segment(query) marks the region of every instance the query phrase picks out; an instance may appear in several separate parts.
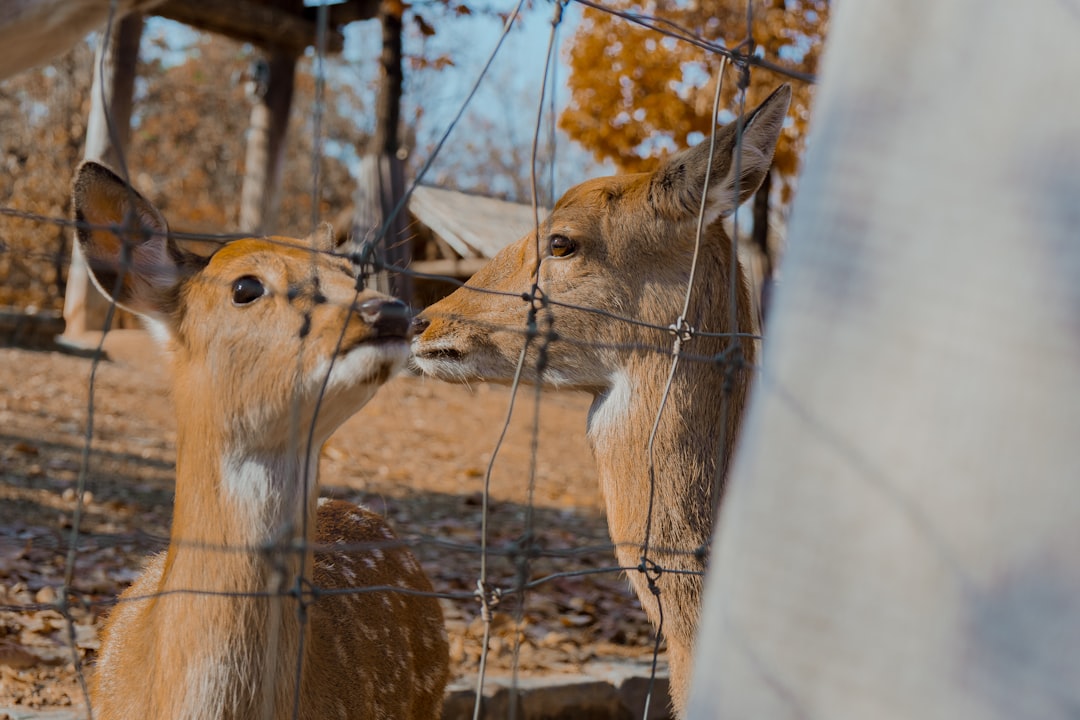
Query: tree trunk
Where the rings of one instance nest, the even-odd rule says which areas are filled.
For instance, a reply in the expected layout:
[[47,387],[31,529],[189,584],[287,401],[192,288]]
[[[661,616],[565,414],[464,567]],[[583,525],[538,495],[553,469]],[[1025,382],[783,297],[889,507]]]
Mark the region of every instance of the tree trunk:
[[291,50],[274,49],[269,52],[269,58],[256,73],[256,101],[253,107],[246,154],[245,172],[241,195],[240,226],[242,231],[262,235],[272,232],[277,219],[285,143],[294,85],[296,57]]
[[380,59],[380,89],[377,101],[377,121],[374,144],[377,152],[391,156],[396,156],[399,144],[399,136],[400,101],[403,85],[402,54],[402,27],[401,4],[393,0],[383,0],[378,11],[382,30],[382,49]]
[[[84,159],[102,162],[121,172],[125,172],[124,162],[130,139],[130,123],[136,67],[144,17],[138,13],[128,15],[112,27],[106,47],[104,34],[95,54],[90,113],[87,124]],[[74,242],[66,289],[64,309],[65,329],[62,339],[67,344],[79,344],[79,336],[88,331],[104,331],[110,302],[92,286],[83,256]]]
[[[1080,441],[1080,183],[1074,87],[1080,60],[1076,6],[1056,2],[1014,7],[971,0],[867,1],[835,4],[805,169],[793,210],[782,284],[774,296],[768,343],[712,550],[689,718],[786,718],[984,720],[1074,718],[1080,705]],[[1004,36],[1012,47],[1039,47],[1038,53],[1001,53]]]
[[[399,143],[400,101],[403,81],[402,60],[402,4],[388,0],[383,0],[379,12],[383,41],[380,63],[381,79],[376,111],[376,131],[371,151],[362,161],[358,185],[354,226],[354,244],[377,240],[374,250],[385,264],[401,268],[407,267],[411,259],[407,211],[403,208],[387,227],[387,221],[405,194],[404,162],[398,155]],[[376,289],[398,296],[408,302],[413,298],[411,277],[403,273],[381,272],[376,275]],[[385,236],[379,239],[378,234],[386,227]]]

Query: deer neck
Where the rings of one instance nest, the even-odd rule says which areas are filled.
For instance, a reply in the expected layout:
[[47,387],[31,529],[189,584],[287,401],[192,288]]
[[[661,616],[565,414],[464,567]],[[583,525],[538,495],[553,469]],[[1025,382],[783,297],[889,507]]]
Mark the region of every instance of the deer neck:
[[595,396],[589,416],[588,435],[595,457],[611,537],[620,566],[638,568],[644,559],[663,569],[658,582],[665,609],[663,613],[645,574],[630,571],[629,580],[654,625],[662,624],[673,663],[683,667],[690,655],[701,603],[702,582],[723,471],[730,457],[744,398],[740,387],[724,399],[723,371],[710,364],[680,362],[665,401],[663,397],[670,359],[654,355],[650,358],[638,357],[614,374],[610,386]]
[[[696,400],[694,390],[700,383],[717,382],[700,368],[686,364],[677,370],[653,435],[653,426],[661,406],[667,374],[667,358],[638,358],[613,374],[610,386],[595,396],[589,414],[588,435],[597,464],[612,540],[626,552],[639,552],[647,537],[651,549],[692,552],[707,544],[711,529],[713,489],[722,455],[717,446],[716,428],[721,426],[722,404]],[[701,564],[688,555],[680,564]]]
[[234,560],[252,561],[267,547],[284,544],[292,540],[308,540],[314,533],[314,509],[317,496],[318,446],[266,449],[229,443],[203,430],[204,426],[189,426],[178,433],[177,474],[173,526],[169,551],[175,562],[187,556],[202,560],[214,557],[212,567],[206,569],[205,583],[218,582],[223,576],[217,569]]
[[[743,272],[726,236],[717,225],[701,247],[700,272],[687,317],[693,328],[713,334],[736,331],[744,335],[737,339],[696,335],[680,349],[698,357],[731,357],[735,364],[709,363],[694,359],[681,359],[667,389],[672,357],[658,352],[640,352],[627,356],[606,387],[595,394],[589,417],[589,434],[604,495],[613,542],[644,543],[647,530],[649,544],[692,551],[709,543],[720,488],[737,438],[755,353],[750,291],[742,279]],[[617,339],[630,345],[657,342],[656,336]],[[653,428],[662,404],[663,409],[653,437]],[[653,517],[649,522],[650,492]],[[674,341],[665,335],[664,344]]]
[[[702,357],[728,357],[737,361],[730,365],[682,359],[666,388],[672,359],[664,353],[634,353],[612,374],[609,384],[596,393],[589,415],[588,435],[596,460],[613,542],[641,545],[647,539],[650,547],[692,553],[699,548],[707,550],[722,484],[734,450],[755,353],[749,291],[744,282],[737,282],[731,293],[731,262],[740,279],[743,273],[729,250],[727,238],[719,235],[703,246],[701,277],[688,316],[696,329],[715,334],[733,329],[744,335],[738,339],[695,335],[682,350]],[[679,561],[687,568],[704,569],[703,553]],[[641,344],[647,339],[630,339]]]
[[231,444],[209,430],[213,423],[188,421],[179,423],[176,491],[172,535],[157,590],[167,599],[149,606],[146,620],[153,630],[147,635],[170,638],[181,632],[183,642],[155,642],[155,667],[167,670],[187,692],[176,704],[202,709],[219,707],[219,717],[289,717],[301,632],[298,603],[285,593],[294,588],[300,572],[310,577],[314,554],[306,549],[315,534],[318,443],[313,451],[303,448],[270,451]]

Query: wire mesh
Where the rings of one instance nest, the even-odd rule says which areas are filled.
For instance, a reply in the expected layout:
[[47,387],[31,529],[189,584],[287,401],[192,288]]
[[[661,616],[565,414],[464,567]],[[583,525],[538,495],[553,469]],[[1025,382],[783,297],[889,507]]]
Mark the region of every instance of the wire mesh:
[[[510,326],[465,316],[449,317],[487,330],[520,336],[522,342],[508,396],[505,419],[484,471],[477,543],[456,543],[411,527],[408,539],[334,545],[332,553],[345,556],[434,547],[467,554],[477,560],[476,590],[435,589],[431,593],[390,584],[337,588],[318,587],[309,564],[309,552],[329,550],[313,543],[309,509],[300,513],[301,524],[260,545],[208,544],[180,537],[153,538],[146,544],[245,556],[262,555],[293,576],[278,578],[275,586],[244,592],[221,592],[192,587],[104,600],[80,589],[76,563],[81,551],[109,540],[82,528],[88,479],[95,452],[95,384],[105,339],[103,335],[90,361],[85,423],[70,532],[64,544],[63,583],[55,601],[0,605],[0,612],[17,613],[54,609],[64,618],[71,656],[89,718],[94,716],[86,674],[76,640],[77,625],[72,608],[87,610],[174,596],[203,596],[294,600],[300,634],[293,669],[293,688],[299,688],[303,679],[311,604],[327,597],[389,594],[431,597],[453,603],[476,603],[482,629],[472,717],[482,718],[495,609],[512,600],[515,631],[512,644],[509,718],[518,715],[519,659],[529,593],[540,593],[562,578],[625,574],[643,577],[659,613],[650,658],[650,677],[643,717],[651,717],[665,619],[671,612],[659,582],[663,576],[699,576],[703,573],[670,561],[683,558],[703,566],[708,543],[670,548],[654,536],[658,483],[656,434],[665,415],[674,412],[669,405],[673,380],[682,364],[724,369],[723,417],[727,417],[733,373],[752,364],[740,351],[742,341],[759,342],[760,334],[738,329],[736,290],[742,281],[737,262],[729,263],[727,332],[716,332],[689,324],[691,297],[700,291],[698,257],[704,229],[705,195],[703,191],[682,306],[670,308],[670,323],[630,316],[617,308],[567,303],[543,288],[541,266],[548,223],[541,215],[538,163],[545,112],[549,121],[551,153],[555,151],[554,93],[560,25],[567,4],[554,3],[532,137],[530,173],[535,230],[531,286],[515,292],[466,285],[459,280],[387,264],[382,259],[394,217],[388,217],[376,234],[356,239],[358,250],[320,253],[359,266],[354,297],[344,307],[347,316],[337,340],[339,350],[357,301],[371,273],[390,272],[417,278],[436,278],[484,296],[519,299],[527,308],[525,324]],[[645,536],[548,551],[536,542],[534,504],[544,389],[541,380],[551,373],[551,351],[559,347],[587,347],[628,356],[646,354],[669,361],[669,370],[645,439],[648,483]],[[586,0],[575,0],[578,4],[617,15],[660,34],[722,56],[711,114],[714,126],[719,117],[721,90],[730,65],[739,82],[734,176],[740,178],[739,162],[748,79],[751,68],[764,68],[807,83],[814,79],[752,53],[752,3],[747,3],[747,36],[737,45],[701,37],[664,19],[612,8]],[[527,497],[519,535],[509,541],[493,542],[489,525],[493,510],[491,480],[524,383],[533,384]],[[316,17],[314,140],[312,147],[312,226],[319,222],[322,140],[328,14],[326,4],[319,4]],[[456,114],[392,212],[401,214],[488,75],[523,7],[523,0],[510,10],[501,34]],[[558,318],[560,311],[575,311],[647,334],[649,341],[607,342],[561,334]],[[128,217],[123,228],[82,223],[17,207],[0,207],[0,215],[62,228],[117,232],[126,242],[143,232],[137,218]],[[298,396],[293,398],[291,441],[310,449],[315,440],[315,420],[304,426]],[[575,560],[585,555],[608,557],[599,567],[535,570],[539,560]],[[715,430],[714,499],[722,494],[726,424]],[[225,245],[245,235],[169,232],[172,241],[196,240]],[[637,564],[610,563],[614,551],[625,548],[639,552]],[[693,353],[694,339],[724,341],[719,352]],[[315,497],[309,490],[311,465],[301,468],[304,503]],[[738,256],[739,215],[734,213],[730,257]],[[115,0],[101,42],[107,47],[117,11]],[[320,405],[334,366],[333,358],[327,367],[316,405]],[[301,717],[301,692],[292,695],[292,716]],[[128,250],[116,286],[123,284],[132,256]],[[118,173],[130,183],[129,167],[121,154]],[[311,276],[317,294],[317,253],[312,253]],[[123,146],[110,119],[109,131],[118,152]],[[555,196],[554,175],[548,178],[548,197]],[[297,558],[298,571],[288,570],[287,558]],[[266,242],[294,247],[291,243],[270,237]],[[27,257],[50,258],[53,253],[30,253]],[[106,328],[118,306],[111,303]],[[712,151],[705,185],[712,172]]]

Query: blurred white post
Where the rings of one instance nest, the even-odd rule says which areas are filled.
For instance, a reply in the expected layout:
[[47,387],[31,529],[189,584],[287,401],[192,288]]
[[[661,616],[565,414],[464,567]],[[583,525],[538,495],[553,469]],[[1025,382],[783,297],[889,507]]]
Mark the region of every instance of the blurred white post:
[[240,226],[244,231],[259,235],[268,234],[275,228],[279,211],[279,200],[288,126],[295,81],[296,52],[275,46],[267,51],[268,59],[258,61],[253,91],[255,101],[252,110],[246,153],[245,170],[241,192]]
[[[141,14],[133,13],[116,22],[109,33],[102,32],[95,56],[88,122],[83,159],[103,162],[119,172],[130,143],[130,123],[137,61],[144,20]],[[81,343],[80,336],[87,331],[104,331],[110,302],[93,286],[77,242],[73,241],[64,307],[65,331],[59,340],[65,344],[78,347]]]
[[836,4],[815,110],[809,156],[794,210],[781,286],[777,289],[761,373],[715,540],[691,701],[690,718],[948,719],[1075,718],[1080,714],[1080,118],[1080,2],[987,3],[976,0],[848,0]]

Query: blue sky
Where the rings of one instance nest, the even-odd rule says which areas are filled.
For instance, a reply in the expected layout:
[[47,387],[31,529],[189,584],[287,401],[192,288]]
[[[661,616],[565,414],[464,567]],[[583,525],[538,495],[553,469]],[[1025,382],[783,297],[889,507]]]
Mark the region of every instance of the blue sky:
[[[503,30],[503,21],[491,13],[476,13],[470,16],[431,20],[436,30],[434,37],[424,38],[412,26],[408,26],[405,41],[406,52],[434,57],[445,54],[454,64],[438,72],[419,73],[407,78],[404,117],[421,104],[424,113],[418,145],[422,147],[436,140],[448,126],[494,49]],[[500,131],[512,135],[512,142],[528,145],[534,132],[545,58],[547,54],[554,6],[551,1],[539,1],[523,12],[501,47],[495,60],[450,142],[462,141],[473,126],[470,119],[481,116]],[[611,168],[596,165],[587,152],[575,145],[561,132],[556,138],[556,189],[557,195],[589,174],[611,172]],[[554,75],[555,109],[559,114],[570,98],[564,82],[569,72],[564,60],[563,48],[580,21],[581,7],[571,3],[564,10],[556,38]],[[374,23],[355,23],[347,30],[345,56],[363,66],[363,59],[377,57],[380,40],[378,26]],[[503,0],[491,8],[508,14],[517,4],[512,0]]]
[[[418,153],[436,141],[446,130],[495,47],[504,27],[496,12],[510,13],[517,3],[513,0],[498,0],[488,5],[492,12],[460,16],[423,8],[419,11],[435,27],[436,35],[425,38],[407,16],[404,43],[406,54],[450,57],[452,64],[438,71],[406,72],[406,87],[401,116],[408,121],[422,107],[417,139]],[[534,128],[554,5],[550,0],[537,0],[532,7],[524,10],[504,42],[495,61],[450,140],[449,144],[484,141],[530,145]],[[346,27],[344,52],[345,68],[331,68],[328,83],[346,82],[357,88],[373,110],[381,32],[377,21],[356,22]],[[575,145],[561,132],[556,135],[555,195],[591,175],[611,173],[613,168],[594,164],[589,153]],[[195,32],[185,26],[158,18],[150,19],[144,38],[162,38],[164,42],[144,44],[143,48],[168,62],[184,62],[184,49],[195,40]],[[580,20],[581,7],[571,2],[564,10],[557,37],[554,79],[556,114],[564,108],[569,98],[565,83],[568,72],[562,49]],[[477,120],[481,121],[499,137],[477,138]],[[351,148],[325,148],[329,152],[347,159],[356,155]],[[373,117],[358,118],[358,125],[367,132],[373,129]],[[431,177],[436,175],[440,165],[437,158]]]

